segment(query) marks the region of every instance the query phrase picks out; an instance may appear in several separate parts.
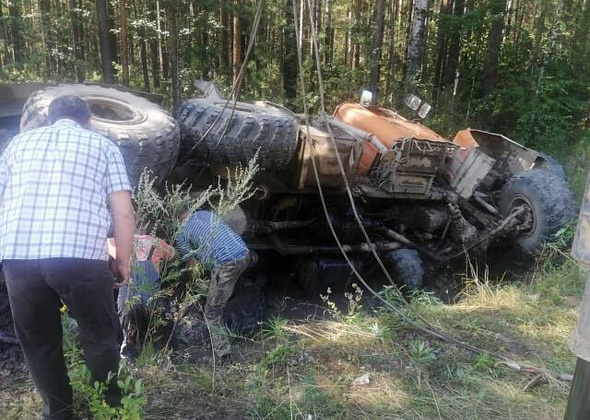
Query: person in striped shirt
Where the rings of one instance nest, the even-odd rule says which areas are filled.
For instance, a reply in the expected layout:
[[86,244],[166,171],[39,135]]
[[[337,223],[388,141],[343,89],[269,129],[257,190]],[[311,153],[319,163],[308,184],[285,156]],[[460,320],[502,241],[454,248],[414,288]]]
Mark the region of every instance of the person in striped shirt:
[[177,247],[182,255],[182,259],[192,264],[198,262],[211,272],[211,278],[204,315],[209,327],[215,356],[219,358],[227,358],[230,354],[231,346],[223,325],[223,313],[227,302],[233,293],[234,287],[239,277],[248,266],[250,261],[250,254],[246,245],[239,235],[224,222],[213,211],[199,210],[190,215],[184,215],[185,222],[181,231],[177,237]]

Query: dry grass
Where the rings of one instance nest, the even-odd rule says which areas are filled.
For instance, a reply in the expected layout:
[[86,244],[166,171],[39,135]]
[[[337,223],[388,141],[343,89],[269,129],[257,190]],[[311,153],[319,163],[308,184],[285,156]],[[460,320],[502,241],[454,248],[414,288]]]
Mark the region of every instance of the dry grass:
[[[207,358],[197,363],[172,363],[161,356],[138,369],[145,383],[148,400],[145,419],[302,419],[490,420],[521,419],[560,420],[563,415],[567,394],[567,384],[558,382],[542,384],[527,393],[522,390],[531,377],[510,370],[484,355],[474,355],[456,347],[416,333],[393,314],[356,311],[353,315],[338,313],[331,317],[303,322],[290,322],[279,318],[268,325],[261,337],[236,343],[233,365],[214,368]],[[485,272],[467,272],[468,285],[461,300],[453,304],[445,305],[427,296],[415,300],[413,307],[442,329],[490,350],[555,372],[572,373],[574,359],[567,349],[566,342],[576,319],[575,297],[581,294],[585,276],[570,260],[558,266],[551,265],[517,284],[488,279]],[[39,402],[28,382],[0,390],[0,418],[33,418],[39,407]],[[369,384],[355,384],[355,379],[369,373]]]

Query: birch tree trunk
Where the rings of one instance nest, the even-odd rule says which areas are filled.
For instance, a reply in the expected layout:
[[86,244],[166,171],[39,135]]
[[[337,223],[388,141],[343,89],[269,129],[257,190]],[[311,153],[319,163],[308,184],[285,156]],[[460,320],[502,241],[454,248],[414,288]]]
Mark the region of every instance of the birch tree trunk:
[[242,62],[242,32],[241,21],[239,13],[240,0],[235,0],[234,4],[237,8],[234,10],[233,23],[233,43],[232,47],[233,65],[233,81],[234,85],[236,84]]

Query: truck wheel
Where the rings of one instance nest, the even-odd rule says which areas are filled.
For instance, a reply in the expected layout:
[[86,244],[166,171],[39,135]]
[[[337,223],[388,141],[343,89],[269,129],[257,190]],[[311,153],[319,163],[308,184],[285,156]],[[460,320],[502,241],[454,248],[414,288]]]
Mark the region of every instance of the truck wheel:
[[194,159],[229,165],[246,164],[258,152],[258,163],[262,169],[281,169],[293,159],[298,143],[297,123],[294,117],[271,107],[256,106],[238,101],[233,112],[234,104],[230,102],[224,111],[225,101],[217,101],[205,99],[192,99],[183,103],[174,114],[180,126],[181,136],[181,155],[185,160]]
[[549,172],[566,181],[567,181],[567,175],[563,166],[556,159],[549,155],[545,153],[540,153],[536,160],[534,166],[535,169],[539,169],[544,171]]
[[500,211],[502,215],[507,216],[516,208],[525,205],[526,212],[522,219],[529,226],[515,238],[515,242],[519,249],[528,255],[534,255],[541,248],[543,244],[554,239],[554,235],[571,220],[576,216],[576,206],[573,194],[565,180],[554,174],[540,169],[534,169],[514,176],[506,184],[501,192],[500,205]]
[[385,254],[384,261],[394,280],[403,285],[405,285],[407,291],[417,290],[422,288],[424,279],[424,268],[422,260],[418,252],[412,249],[398,249]]
[[98,86],[75,84],[50,86],[31,95],[24,106],[21,122],[21,131],[37,128],[48,124],[47,114],[49,105],[53,99],[66,95],[77,95],[88,103],[92,112],[92,129],[108,138],[119,147],[124,158],[132,186],[136,187],[140,176],[145,168],[149,168],[160,183],[172,169],[178,156],[180,140],[180,135],[178,125],[168,112],[148,100],[120,90]]

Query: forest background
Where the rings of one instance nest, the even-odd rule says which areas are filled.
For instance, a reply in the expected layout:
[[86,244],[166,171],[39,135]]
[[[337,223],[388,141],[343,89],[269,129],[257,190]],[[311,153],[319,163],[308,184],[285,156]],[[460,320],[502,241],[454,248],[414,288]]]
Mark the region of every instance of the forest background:
[[296,111],[301,111],[301,88],[298,78],[296,30],[300,35],[309,103],[319,106],[318,79],[312,45],[313,30],[318,35],[328,111],[341,101],[354,98],[363,86],[377,92],[380,106],[400,107],[404,94],[412,90],[434,105],[434,113],[426,123],[450,138],[465,125],[502,133],[528,146],[548,151],[564,161],[567,155],[585,156],[590,120],[590,0],[300,0],[116,0],[0,0],[0,79],[10,82],[29,81],[102,81],[165,94],[171,107],[192,93],[194,79],[214,80],[228,93],[244,59],[260,1],[261,15],[240,93],[242,99],[264,99],[287,104]]

